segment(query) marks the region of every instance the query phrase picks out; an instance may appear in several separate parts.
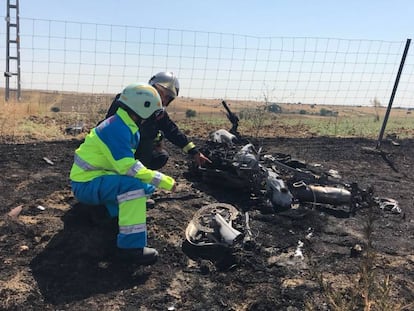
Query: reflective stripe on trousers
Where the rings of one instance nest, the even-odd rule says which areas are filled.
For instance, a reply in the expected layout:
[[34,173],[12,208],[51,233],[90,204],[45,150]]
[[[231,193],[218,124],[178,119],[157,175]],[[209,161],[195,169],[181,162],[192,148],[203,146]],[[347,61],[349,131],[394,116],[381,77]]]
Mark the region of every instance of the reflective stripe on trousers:
[[138,189],[118,195],[119,213],[118,219],[119,231],[117,239],[117,245],[121,248],[142,248],[146,246],[147,242],[146,217],[146,197],[143,189]]
[[117,241],[118,247],[123,248],[140,248],[146,246],[147,235],[146,230],[146,195],[151,194],[154,190],[153,186],[142,182],[134,177],[119,175],[105,175],[88,182],[71,182],[73,193],[79,202],[90,205],[105,205],[111,217],[115,217],[119,216],[119,222],[120,229]]

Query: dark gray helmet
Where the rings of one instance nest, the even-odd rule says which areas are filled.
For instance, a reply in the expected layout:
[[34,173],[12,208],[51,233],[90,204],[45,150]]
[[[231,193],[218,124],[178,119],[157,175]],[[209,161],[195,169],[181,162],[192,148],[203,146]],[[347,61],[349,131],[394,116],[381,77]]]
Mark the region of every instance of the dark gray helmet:
[[172,72],[160,72],[156,74],[147,82],[152,86],[157,85],[161,86],[166,89],[167,89],[174,98],[178,96],[179,92],[179,88],[180,88],[178,79],[177,78]]

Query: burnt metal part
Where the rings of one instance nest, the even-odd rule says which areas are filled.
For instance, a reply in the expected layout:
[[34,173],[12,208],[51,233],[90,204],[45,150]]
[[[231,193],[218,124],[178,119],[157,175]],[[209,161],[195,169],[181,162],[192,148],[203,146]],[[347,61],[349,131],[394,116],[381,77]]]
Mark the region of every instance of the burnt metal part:
[[239,141],[241,138],[241,136],[237,129],[238,127],[239,117],[238,119],[237,115],[232,112],[225,101],[223,99],[222,104],[226,111],[226,115],[228,119],[232,124],[232,127],[229,132],[236,136]]
[[224,220],[231,224],[235,224],[235,223],[241,216],[238,210],[233,205],[222,203],[213,203],[200,208],[195,214],[187,227],[185,232],[187,241],[194,246],[206,246],[217,245],[228,246],[229,244],[225,242],[221,233],[219,224],[216,219],[216,215],[220,215]]
[[[207,259],[213,261],[218,269],[228,269],[237,263],[235,252],[243,247],[243,245],[250,249],[254,247],[254,241],[252,237],[250,226],[243,218],[240,212],[233,205],[222,203],[213,203],[200,208],[194,215],[187,227],[185,233],[186,238],[182,245],[182,249],[185,254],[194,260],[203,259]],[[247,232],[244,235],[245,227]]]
[[[238,189],[249,192],[260,200],[259,204],[266,205],[272,204],[275,211],[285,210],[291,206],[284,200],[280,200],[283,196],[287,197],[289,192],[293,195],[292,203],[311,203],[315,206],[321,206],[334,209],[343,206],[348,206],[349,214],[353,214],[356,210],[370,206],[377,206],[378,204],[373,198],[373,189],[361,189],[356,182],[348,183],[339,178],[301,161],[294,159],[289,155],[281,153],[269,154],[263,154],[254,150],[253,154],[257,159],[257,166],[244,163],[239,156],[241,150],[246,150],[246,146],[236,145],[228,145],[207,141],[200,149],[213,162],[201,167],[193,167],[193,172],[199,175],[204,182],[217,186],[229,189]],[[278,183],[284,187],[269,187],[269,179],[274,172],[284,183]]]

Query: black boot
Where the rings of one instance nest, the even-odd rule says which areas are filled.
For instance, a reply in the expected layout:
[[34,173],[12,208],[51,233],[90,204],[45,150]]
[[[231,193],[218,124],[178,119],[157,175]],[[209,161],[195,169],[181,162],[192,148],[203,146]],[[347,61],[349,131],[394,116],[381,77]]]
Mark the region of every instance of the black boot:
[[131,249],[119,249],[119,252],[122,257],[126,257],[131,260],[132,260],[136,263],[142,265],[150,265],[156,262],[158,258],[158,252],[155,248],[143,247],[145,248]]
[[153,199],[149,198],[148,200],[147,198],[146,205],[147,209],[151,209],[154,208],[155,204],[155,201]]

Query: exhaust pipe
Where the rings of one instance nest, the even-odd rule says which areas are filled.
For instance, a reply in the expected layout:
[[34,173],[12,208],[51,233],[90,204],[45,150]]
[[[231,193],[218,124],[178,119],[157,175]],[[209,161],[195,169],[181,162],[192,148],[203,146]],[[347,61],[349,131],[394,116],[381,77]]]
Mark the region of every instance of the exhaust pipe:
[[232,227],[230,223],[227,223],[225,219],[219,214],[215,214],[215,220],[218,225],[219,232],[223,240],[226,244],[231,245],[237,240],[237,238],[242,236],[242,233]]
[[293,189],[294,195],[298,200],[300,202],[305,202],[322,203],[336,205],[347,204],[351,204],[351,194],[348,190],[340,188],[334,187],[325,186],[307,185],[302,180],[293,184]]

